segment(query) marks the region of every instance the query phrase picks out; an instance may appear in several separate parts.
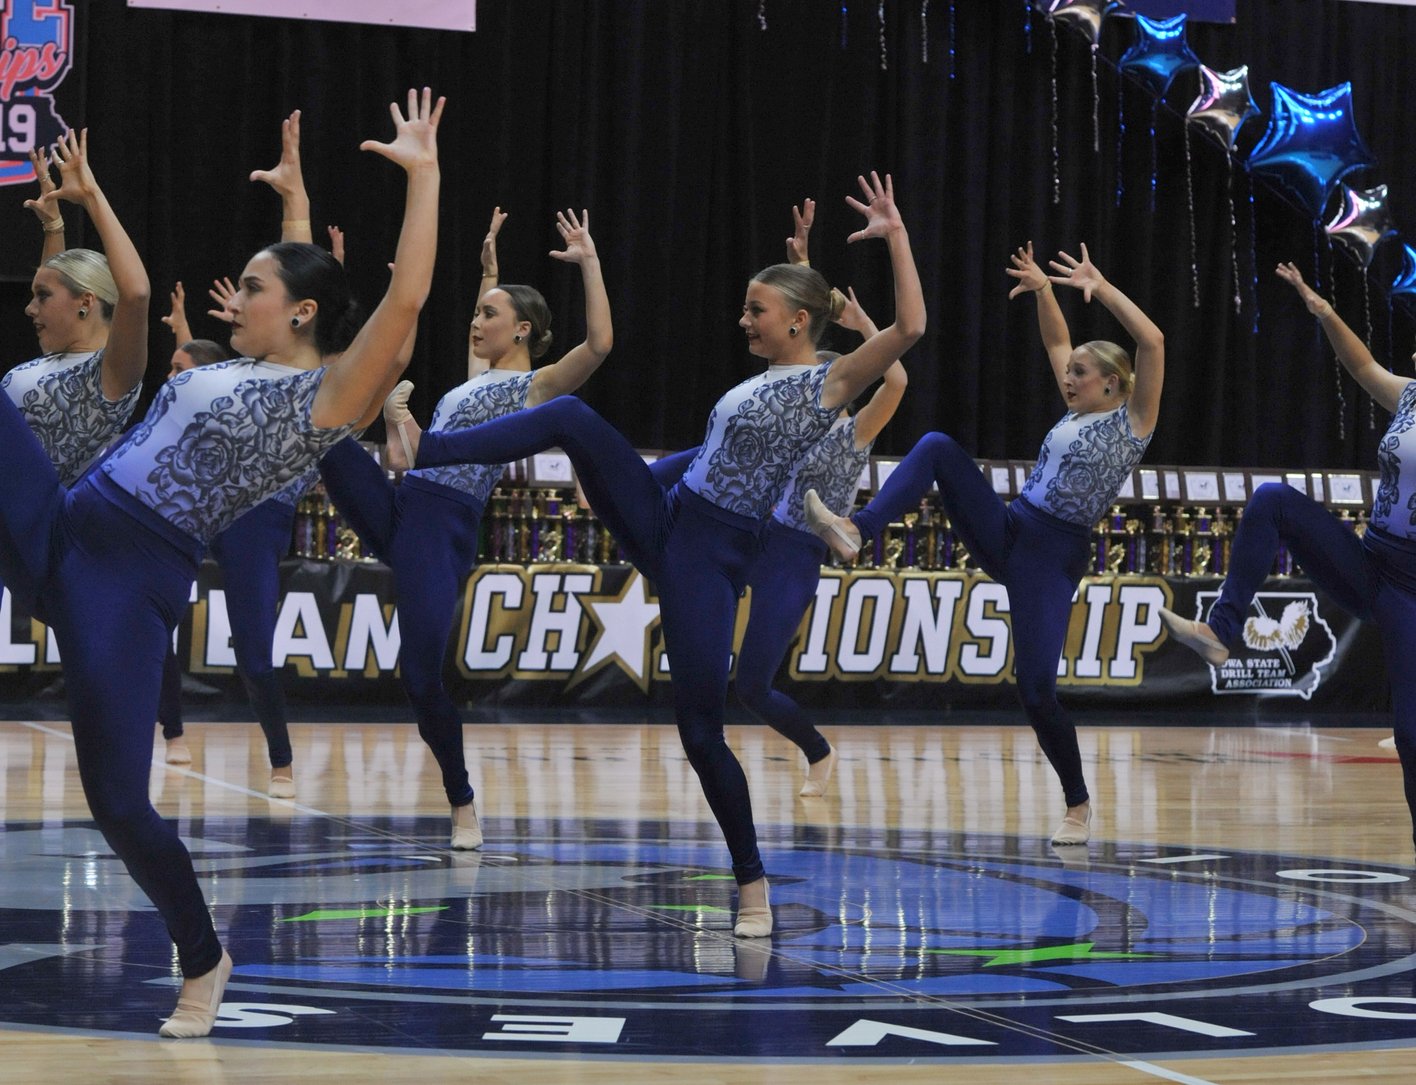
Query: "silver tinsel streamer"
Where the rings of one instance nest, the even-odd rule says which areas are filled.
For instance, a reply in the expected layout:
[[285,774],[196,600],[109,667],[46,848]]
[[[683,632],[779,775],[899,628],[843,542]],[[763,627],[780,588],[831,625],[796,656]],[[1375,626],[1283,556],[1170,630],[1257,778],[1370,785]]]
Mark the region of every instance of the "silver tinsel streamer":
[[1199,309],[1201,304],[1198,278],[1197,259],[1197,241],[1193,194],[1192,159],[1189,125],[1186,125],[1183,132],[1185,149],[1187,206],[1189,215],[1190,253],[1191,262],[1193,307]]
[[879,30],[880,58],[880,67],[882,71],[888,70],[887,57],[887,48],[885,18],[885,5],[884,0],[879,0],[877,11]]
[[1239,266],[1237,255],[1237,223],[1232,189],[1233,169],[1233,158],[1226,158],[1226,194],[1231,230],[1231,266],[1234,295],[1233,299],[1236,313],[1242,312],[1242,301]]
[[[1373,331],[1370,301],[1370,286],[1368,269],[1364,268],[1362,272],[1363,280],[1365,334],[1365,343],[1370,354],[1372,348],[1372,335]],[[1374,430],[1376,425],[1375,410],[1375,400],[1369,397],[1368,402],[1368,430]]]
[[929,61],[928,56],[928,25],[927,21],[929,4],[929,0],[923,0],[921,7],[920,15],[922,63],[927,65]]
[[759,24],[759,29],[763,31],[767,30],[766,7],[766,0],[759,0],[757,12],[757,20]]
[[1053,181],[1052,203],[1056,205],[1060,204],[1060,169],[1059,124],[1058,117],[1059,109],[1057,81],[1058,41],[1055,20],[1048,19],[1048,24],[1051,36],[1051,108],[1051,125]]
[[1090,51],[1091,57],[1091,77],[1093,93],[1092,123],[1093,133],[1093,146],[1094,154],[1099,154],[1099,121],[1098,117],[1099,99],[1099,92],[1097,58],[1098,46],[1093,44]]
[[841,22],[840,27],[840,49],[845,50],[848,46],[848,19],[849,17],[848,4],[843,0],[840,7]]

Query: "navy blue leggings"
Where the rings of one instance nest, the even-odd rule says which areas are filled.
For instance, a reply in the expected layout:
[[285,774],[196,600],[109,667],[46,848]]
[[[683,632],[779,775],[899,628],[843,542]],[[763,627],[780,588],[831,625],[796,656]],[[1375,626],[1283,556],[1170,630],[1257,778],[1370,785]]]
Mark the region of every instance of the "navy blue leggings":
[[771,520],[764,537],[764,550],[748,578],[752,593],[748,624],[737,660],[736,688],[738,697],[747,710],[800,748],[810,764],[818,762],[830,753],[830,744],[795,700],[771,686],[816,591],[827,548],[817,537]]
[[94,471],[65,492],[46,453],[8,397],[0,395],[0,574],[18,601],[34,601],[34,611],[53,628],[60,650],[80,778],[91,813],[104,838],[161,915],[176,946],[183,976],[194,977],[210,971],[220,960],[221,948],[188,854],[172,823],[163,820],[149,802],[153,733],[163,662],[174,626],[186,610],[201,547]]
[[[210,552],[223,571],[226,604],[238,671],[266,740],[271,767],[287,767],[293,760],[288,730],[285,698],[280,673],[273,665],[272,649],[280,588],[280,560],[289,552],[295,515],[295,506],[271,498],[239,517],[210,543]],[[181,667],[169,644],[164,670],[158,717],[165,740],[183,735],[181,708]]]
[[1006,505],[988,484],[971,456],[946,434],[932,432],[921,439],[890,476],[873,501],[852,516],[864,539],[872,538],[906,512],[914,509],[932,484],[937,483],[944,508],[955,531],[984,572],[1008,590],[1015,676],[1019,697],[1043,751],[1060,780],[1069,808],[1089,800],[1074,725],[1056,698],[1056,676],[1077,586],[1089,567],[1089,529],[1053,517],[1020,498]]
[[454,807],[468,804],[474,797],[465,759],[461,716],[443,684],[443,665],[457,604],[460,584],[475,563],[482,503],[450,487],[407,475],[396,488],[369,454],[355,440],[345,439],[322,458],[320,468],[325,487],[336,508],[374,554],[392,569],[400,635],[400,679],[414,709],[420,734],[438,762],[447,799]]
[[678,484],[667,491],[628,441],[581,400],[567,396],[462,431],[424,432],[418,455],[418,466],[461,462],[502,464],[557,445],[570,457],[589,503],[637,568],[657,585],[665,646],[670,657],[676,719],[681,741],[727,843],[736,880],[745,885],[763,876],[745,773],[725,741],[723,724],[736,605],[760,547],[758,522],[719,508]]
[[1394,715],[1393,729],[1402,769],[1405,795],[1413,821],[1413,844],[1416,840],[1416,673],[1408,664],[1416,650],[1416,543],[1370,526],[1362,539],[1318,503],[1284,483],[1260,485],[1248,502],[1233,540],[1227,577],[1207,620],[1216,637],[1228,646],[1239,643],[1251,601],[1269,574],[1280,543],[1286,545],[1307,576],[1353,617],[1377,623],[1385,649]]

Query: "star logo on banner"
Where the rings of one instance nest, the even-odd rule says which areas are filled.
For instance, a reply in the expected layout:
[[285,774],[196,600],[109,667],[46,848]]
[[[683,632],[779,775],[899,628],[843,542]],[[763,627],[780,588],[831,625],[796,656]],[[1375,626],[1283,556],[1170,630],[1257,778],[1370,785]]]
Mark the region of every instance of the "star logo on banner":
[[636,570],[616,597],[600,600],[582,597],[582,604],[598,624],[600,630],[583,658],[580,671],[570,686],[576,685],[611,663],[616,664],[635,681],[643,692],[648,692],[650,678],[651,644],[652,631],[659,621],[660,615],[658,603],[649,601],[644,578]]

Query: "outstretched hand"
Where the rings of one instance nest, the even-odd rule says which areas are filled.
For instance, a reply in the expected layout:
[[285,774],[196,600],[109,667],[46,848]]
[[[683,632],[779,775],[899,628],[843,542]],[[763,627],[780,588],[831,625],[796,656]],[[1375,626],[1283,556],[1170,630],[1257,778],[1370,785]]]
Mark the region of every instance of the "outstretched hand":
[[794,205],[792,209],[794,225],[794,235],[786,239],[787,263],[809,265],[808,249],[809,233],[814,223],[815,201],[809,197],[804,199],[800,208]]
[[436,138],[437,129],[445,103],[445,97],[440,97],[433,102],[430,88],[424,87],[420,95],[416,89],[409,89],[406,116],[397,103],[391,103],[389,109],[395,125],[395,137],[389,144],[367,139],[360,144],[360,149],[374,152],[394,162],[410,173],[418,169],[436,167],[438,160]]
[[41,183],[41,194],[37,200],[27,200],[23,203],[43,219],[52,218],[56,212],[54,204],[59,198],[82,205],[98,192],[98,186],[87,161],[87,128],[76,134],[71,128],[53,147],[53,160],[60,172],[60,185],[44,191]]
[[580,263],[597,255],[594,243],[589,232],[588,210],[582,210],[579,219],[571,208],[564,212],[557,212],[557,227],[567,247],[562,251],[551,250],[549,254],[552,258],[573,263]]
[[236,287],[227,276],[221,279],[213,279],[213,287],[207,292],[219,308],[208,311],[208,315],[227,323],[232,323],[234,319],[228,308],[230,300],[237,292]]
[[[56,187],[49,169],[49,159],[43,147],[36,147],[30,151],[29,156],[39,188],[41,198],[54,191]],[[26,206],[31,208],[39,219],[42,225],[49,225],[59,217],[57,209],[52,207],[45,209],[37,202],[26,201]]]
[[170,314],[161,317],[161,322],[176,332],[179,324],[185,328],[187,324],[185,314],[185,295],[182,281],[177,281],[170,295]]
[[1276,268],[1276,274],[1295,289],[1310,313],[1325,317],[1331,310],[1331,305],[1319,294],[1306,284],[1301,272],[1293,262],[1280,262]]
[[1056,284],[1070,286],[1082,290],[1084,301],[1090,302],[1093,292],[1104,284],[1106,280],[1090,261],[1086,243],[1081,243],[1081,260],[1065,252],[1059,252],[1058,258],[1048,262],[1059,274],[1047,276],[1048,280]]
[[498,205],[492,213],[489,229],[482,242],[480,259],[483,278],[498,278],[497,236],[507,215]]
[[1010,257],[1012,267],[1004,269],[1006,273],[1018,281],[1008,294],[1010,300],[1023,293],[1039,291],[1049,286],[1049,279],[1041,267],[1035,262],[1032,242],[1028,241],[1026,246],[1018,248]]
[[345,262],[345,234],[338,225],[329,225],[327,228],[331,246],[331,252],[333,256],[342,267]]
[[866,217],[867,222],[864,228],[851,234],[846,240],[851,243],[869,238],[885,236],[892,231],[903,227],[903,222],[894,200],[892,176],[886,173],[883,185],[877,172],[872,171],[869,182],[864,176],[858,176],[858,182],[868,202],[864,203],[850,196],[845,197],[847,204]]
[[296,109],[282,122],[281,131],[282,150],[280,159],[275,167],[269,170],[254,170],[248,179],[252,182],[263,181],[283,196],[303,190],[303,182],[300,157],[300,123],[301,111]]

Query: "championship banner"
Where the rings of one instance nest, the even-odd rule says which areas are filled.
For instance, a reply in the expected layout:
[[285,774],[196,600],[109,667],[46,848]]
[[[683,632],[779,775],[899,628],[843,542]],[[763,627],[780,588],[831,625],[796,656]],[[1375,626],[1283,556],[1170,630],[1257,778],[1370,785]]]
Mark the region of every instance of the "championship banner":
[[69,126],[57,111],[52,95],[73,66],[73,6],[65,0],[0,0],[0,186],[33,183],[35,178],[29,154],[36,147],[52,145]]
[[[1235,710],[1259,697],[1283,697],[1311,706],[1375,712],[1388,704],[1379,636],[1298,578],[1273,578],[1253,602],[1240,647],[1217,669],[1164,636],[1157,611],[1163,604],[1185,615],[1204,616],[1218,592],[1217,578],[1103,575],[1085,578],[1077,590],[1058,673],[1059,690],[1067,706]],[[1008,596],[1002,587],[976,571],[823,570],[820,585],[779,672],[779,687],[806,706],[832,711],[1016,706]],[[583,708],[670,704],[670,660],[664,652],[655,587],[629,565],[480,565],[463,586],[444,671],[453,700],[470,705]],[[390,571],[376,563],[286,560],[273,651],[292,705],[395,705],[405,702],[396,674],[400,637]],[[226,587],[219,567],[207,562],[194,589],[193,605],[176,634],[177,651],[194,695],[191,703],[245,705],[231,641]],[[29,709],[53,699],[46,715],[63,709],[56,693],[60,654],[45,626],[14,615],[8,591],[0,601],[0,697]],[[739,606],[734,647],[740,646],[751,612],[750,593]]]

